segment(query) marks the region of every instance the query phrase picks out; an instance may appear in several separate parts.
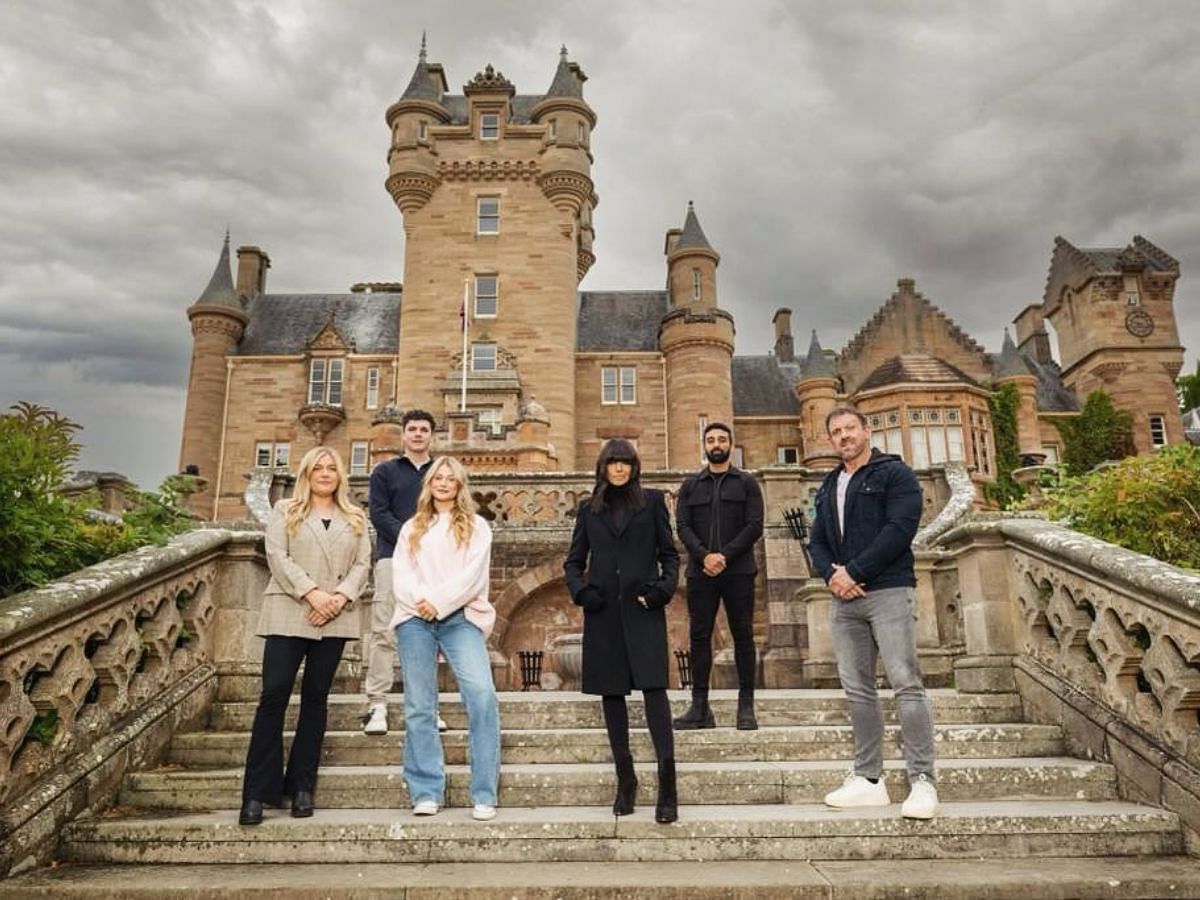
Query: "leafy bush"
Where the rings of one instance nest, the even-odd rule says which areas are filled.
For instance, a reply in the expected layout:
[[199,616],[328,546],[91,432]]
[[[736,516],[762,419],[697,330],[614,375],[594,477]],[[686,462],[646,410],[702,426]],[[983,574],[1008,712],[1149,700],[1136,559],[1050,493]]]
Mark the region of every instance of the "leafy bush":
[[1059,520],[1079,531],[1184,568],[1200,569],[1200,447],[1185,444],[1163,448],[1153,455],[1131,457],[1081,476],[1067,476],[1048,488],[1039,506],[1053,519]]
[[185,476],[171,476],[157,493],[131,491],[135,508],[126,514],[120,524],[101,521],[89,514],[89,509],[100,505],[98,492],[78,500],[68,500],[56,492],[79,457],[78,425],[54,411],[22,401],[0,416],[0,598],[34,587],[81,568],[147,544],[161,543],[192,526],[192,520],[180,503],[180,494],[188,489]]
[[1012,477],[1012,472],[1021,465],[1017,433],[1020,398],[1016,384],[1008,383],[993,391],[989,399],[989,410],[993,426],[995,446],[996,481],[983,484],[985,495],[989,501],[1002,509],[1008,508],[1024,497],[1026,492]]
[[1133,442],[1132,416],[1128,411],[1115,408],[1109,395],[1098,389],[1088,395],[1079,417],[1055,422],[1064,440],[1063,462],[1069,475],[1081,475],[1103,462],[1122,459],[1136,452]]

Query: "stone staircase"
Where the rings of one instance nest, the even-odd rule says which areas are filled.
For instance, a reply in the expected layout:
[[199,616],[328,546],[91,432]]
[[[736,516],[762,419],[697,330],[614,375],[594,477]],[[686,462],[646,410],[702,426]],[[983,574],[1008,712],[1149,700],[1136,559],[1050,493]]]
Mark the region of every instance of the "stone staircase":
[[[636,815],[616,820],[610,813],[614,781],[597,699],[569,693],[501,694],[502,770],[499,818],[483,824],[470,819],[464,711],[453,695],[443,695],[449,807],[433,819],[412,818],[400,767],[403,731],[398,697],[392,705],[393,733],[369,738],[358,731],[361,698],[351,694],[333,696],[315,817],[298,820],[273,809],[257,829],[237,826],[241,769],[255,703],[234,697],[214,704],[207,731],[176,735],[164,766],[126,776],[117,808],[66,827],[57,866],[0,882],[0,899],[42,897],[351,897],[566,898],[630,897],[949,898],[1200,898],[1200,860],[1186,856],[1177,815],[1120,800],[1111,765],[1066,757],[1061,728],[1024,723],[1016,694],[970,695],[932,690],[942,812],[930,823],[903,820],[897,804],[907,791],[893,708],[888,700],[887,780],[896,803],[884,810],[837,812],[823,807],[821,796],[841,782],[853,750],[840,691],[761,691],[757,733],[733,730],[735,695],[716,692],[716,730],[676,733],[681,820],[670,827],[653,823],[655,776],[652,751],[636,700],[631,704],[640,804]],[[674,697],[677,713],[686,707],[683,694]]]

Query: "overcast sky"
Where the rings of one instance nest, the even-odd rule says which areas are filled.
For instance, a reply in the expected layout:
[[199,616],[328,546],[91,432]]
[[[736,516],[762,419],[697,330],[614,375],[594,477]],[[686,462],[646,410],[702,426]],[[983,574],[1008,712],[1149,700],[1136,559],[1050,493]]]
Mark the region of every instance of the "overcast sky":
[[1200,3],[1178,2],[755,2],[312,2],[8,0],[0,10],[0,409],[22,399],[53,407],[84,425],[84,467],[121,471],[148,488],[177,467],[191,336],[185,310],[207,284],[228,224],[234,244],[257,243],[272,257],[268,291],[343,291],[356,281],[403,280],[403,221],[383,187],[388,134],[383,115],[411,78],[423,29],[428,31],[430,61],[443,63],[453,93],[490,61],[525,94],[547,90],[563,43],[589,77],[584,94],[595,110],[596,262],[582,289],[661,289],[664,229],[681,225],[689,199],[720,255],[719,302],[736,316],[739,354],[768,352],[773,310],[790,305],[799,349],[816,327],[825,346],[841,349],[905,277],[992,352],[999,349],[1004,326],[1027,304],[1040,301],[1056,233],[1081,246],[1122,246],[1141,233],[1182,262],[1176,309],[1191,370],[1200,348],[1200,162]]

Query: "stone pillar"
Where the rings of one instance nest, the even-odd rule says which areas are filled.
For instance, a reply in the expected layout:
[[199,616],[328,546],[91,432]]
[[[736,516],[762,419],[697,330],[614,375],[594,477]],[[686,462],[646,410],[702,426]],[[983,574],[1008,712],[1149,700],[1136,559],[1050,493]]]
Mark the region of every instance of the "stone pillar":
[[831,629],[832,603],[837,602],[821,578],[810,578],[800,590],[798,600],[805,605],[808,642],[807,654],[803,664],[803,670],[807,687],[834,687],[839,685],[837,666]]
[[1019,652],[1016,608],[1010,578],[1010,554],[1002,534],[997,530],[983,526],[970,526],[950,532],[944,544],[958,564],[966,655],[955,663],[956,685],[960,691],[981,693],[1010,692],[1016,689],[1012,665],[1013,658]]

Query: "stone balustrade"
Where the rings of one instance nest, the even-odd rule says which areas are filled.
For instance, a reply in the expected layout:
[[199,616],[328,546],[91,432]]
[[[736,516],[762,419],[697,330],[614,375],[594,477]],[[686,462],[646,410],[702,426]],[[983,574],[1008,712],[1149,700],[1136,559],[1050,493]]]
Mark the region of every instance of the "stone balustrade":
[[201,529],[178,537],[165,547],[149,547],[93,566],[45,586],[0,601],[0,831],[5,836],[0,872],[42,853],[61,823],[87,809],[101,808],[111,802],[124,770],[154,758],[180,724],[202,717],[215,690],[214,659],[220,591],[241,586],[227,571],[231,554],[257,558],[258,534]]

